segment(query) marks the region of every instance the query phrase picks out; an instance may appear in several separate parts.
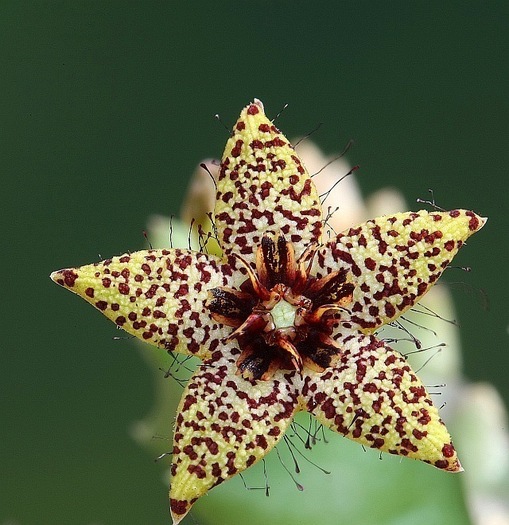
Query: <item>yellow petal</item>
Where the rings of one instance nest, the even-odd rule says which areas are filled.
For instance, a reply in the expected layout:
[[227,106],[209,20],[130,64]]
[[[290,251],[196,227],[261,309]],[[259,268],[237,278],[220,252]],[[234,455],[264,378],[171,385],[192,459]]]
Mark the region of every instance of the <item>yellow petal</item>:
[[295,151],[286,138],[265,115],[262,103],[256,99],[253,103],[244,108],[234,128],[223,155],[217,187],[218,191],[215,210],[215,217],[220,245],[227,255],[233,252],[242,255],[249,263],[254,263],[256,250],[264,234],[283,234],[287,241],[293,242],[297,258],[310,243],[319,239],[322,228],[321,207],[316,189],[309,175]]
[[355,286],[353,300],[349,307],[352,313],[351,321],[365,331],[370,332],[396,318],[414,305],[438,279],[468,237],[484,226],[485,220],[471,211],[454,210],[450,212],[429,212],[425,211],[401,213],[376,218],[340,234],[336,239],[326,244],[315,259],[314,271],[320,276],[328,274],[340,268],[348,268]]
[[297,386],[294,381],[300,382],[296,373],[278,372],[268,381],[249,381],[235,374],[236,369],[235,360],[219,357],[203,364],[192,377],[183,394],[177,413],[174,441],[170,503],[171,513],[175,524],[179,523],[188,512],[195,501],[213,487],[247,468],[261,459],[277,444],[290,424],[297,407]]
[[213,322],[205,305],[209,289],[228,284],[228,276],[221,273],[222,265],[220,260],[216,257],[185,250],[176,249],[172,250],[146,250],[111,258],[94,264],[57,271],[51,274],[51,280],[77,294],[95,307],[118,326],[143,341],[168,350],[191,354],[206,358],[225,334],[223,329]]
[[304,379],[303,397],[308,410],[315,415],[322,424],[343,435],[368,447],[375,448],[381,451],[421,460],[443,470],[458,472],[462,470],[449,434],[426,390],[407,362],[400,354],[372,336],[352,334],[337,340],[344,351],[337,365],[321,374],[310,372]]

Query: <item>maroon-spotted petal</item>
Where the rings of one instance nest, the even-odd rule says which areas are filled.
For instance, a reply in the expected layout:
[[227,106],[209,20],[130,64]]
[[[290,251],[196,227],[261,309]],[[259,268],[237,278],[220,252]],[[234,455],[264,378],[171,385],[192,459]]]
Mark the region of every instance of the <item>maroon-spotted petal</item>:
[[449,212],[429,212],[425,211],[400,213],[371,220],[338,235],[336,239],[326,244],[315,256],[313,272],[325,276],[340,268],[350,271],[355,287],[352,302],[349,306],[351,323],[356,324],[364,331],[370,332],[396,318],[417,302],[437,280],[468,237],[480,229],[486,221],[471,211],[455,210]]
[[222,160],[217,187],[217,196],[215,210],[215,220],[220,243],[226,255],[237,253],[254,266],[256,250],[265,234],[283,234],[288,242],[293,243],[297,257],[302,253],[309,243],[319,240],[322,229],[322,215],[320,201],[315,187],[300,159],[286,138],[265,115],[262,103],[256,100],[243,110],[233,129],[233,134],[227,143]]
[[228,285],[233,282],[232,270],[217,257],[180,249],[167,250],[148,250],[123,255],[85,266],[57,271],[51,275],[52,280],[80,296],[99,310],[119,327],[143,341],[168,350],[196,355],[202,358],[208,357],[228,332],[223,326],[214,321],[205,305],[211,288]]
[[174,441],[171,488],[170,493],[170,507],[174,524],[179,523],[188,512],[195,501],[210,489],[262,459],[279,441],[290,424],[297,407],[297,388],[294,382],[301,379],[294,373],[277,372],[269,381],[248,381],[235,374],[235,359],[222,357],[221,352],[217,352],[197,370],[184,391],[177,413]]
[[381,451],[421,460],[438,468],[454,472],[462,470],[448,432],[426,390],[407,362],[400,354],[372,336],[361,334],[351,334],[338,339],[342,352],[339,362],[322,374],[310,372],[305,376],[302,394],[309,412],[315,415],[321,423],[341,434],[364,445]]

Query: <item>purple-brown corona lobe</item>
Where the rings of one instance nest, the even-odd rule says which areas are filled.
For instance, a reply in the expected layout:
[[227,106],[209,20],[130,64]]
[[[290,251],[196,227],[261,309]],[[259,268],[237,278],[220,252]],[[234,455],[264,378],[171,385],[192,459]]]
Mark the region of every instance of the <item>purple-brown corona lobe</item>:
[[471,211],[431,212],[424,211],[400,213],[367,221],[330,239],[321,240],[323,221],[318,192],[299,157],[286,138],[265,115],[262,103],[257,100],[243,109],[225,149],[218,179],[214,213],[217,240],[224,257],[182,249],[148,250],[115,257],[93,264],[54,272],[51,277],[57,283],[81,296],[118,326],[141,340],[168,351],[194,355],[203,360],[183,392],[175,422],[170,507],[174,525],[180,522],[197,499],[212,488],[260,460],[280,441],[297,411],[305,409],[327,427],[355,441],[381,451],[421,460],[443,470],[458,472],[462,469],[449,435],[424,385],[403,357],[376,336],[375,331],[412,307],[434,284],[468,237],[481,228],[485,221]]

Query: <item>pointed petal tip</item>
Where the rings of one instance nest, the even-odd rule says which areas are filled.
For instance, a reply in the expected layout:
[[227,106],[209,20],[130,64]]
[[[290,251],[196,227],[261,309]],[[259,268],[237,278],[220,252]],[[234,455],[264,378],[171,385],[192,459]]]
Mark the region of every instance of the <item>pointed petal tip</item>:
[[456,460],[455,467],[456,467],[453,471],[453,473],[459,473],[464,472],[464,469],[459,459],[457,457]]
[[177,500],[170,497],[170,505],[169,509],[172,520],[172,525],[177,525],[185,518],[189,511],[192,505],[193,504],[187,501]]
[[61,274],[61,272],[59,269],[58,271],[54,271],[50,274],[50,278],[53,282],[57,282],[57,280]]
[[477,232],[483,228],[486,223],[488,219],[487,217],[483,217],[479,215],[474,212],[466,212],[470,219],[469,222],[469,227],[471,234]]
[[[246,125],[248,121],[252,121],[256,122],[261,119],[263,120],[267,118],[266,115],[264,105],[261,100],[257,98],[252,98],[254,100],[244,107],[241,113],[240,118],[246,120]],[[245,128],[243,127],[238,131],[241,131]],[[258,125],[255,126],[258,127]]]
[[[456,454],[456,452],[452,449],[455,454],[451,457],[444,456],[439,462],[435,464],[438,468],[454,474],[464,472],[464,469],[461,464],[459,459]],[[450,451],[452,446],[453,445],[446,445]],[[444,450],[442,448],[442,453]]]
[[468,228],[468,233],[467,237],[480,230],[486,223],[488,219],[487,217],[483,217],[478,214],[472,210],[468,209],[455,209],[448,212],[445,212],[444,215],[447,215],[454,219],[459,219],[461,223],[466,220]]
[[253,104],[257,105],[263,112],[264,110],[264,106],[261,100],[255,97],[253,100]]
[[75,269],[69,268],[71,269],[63,269],[55,271],[50,274],[50,279],[57,284],[61,286],[66,287],[72,288],[73,287],[78,276],[74,270]]
[[172,525],[177,525],[184,519],[185,515],[178,515],[172,512],[170,512],[172,521]]

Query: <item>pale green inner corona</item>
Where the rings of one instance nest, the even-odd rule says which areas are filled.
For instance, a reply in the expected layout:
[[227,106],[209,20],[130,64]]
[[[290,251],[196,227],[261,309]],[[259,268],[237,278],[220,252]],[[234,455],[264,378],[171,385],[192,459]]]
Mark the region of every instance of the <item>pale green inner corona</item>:
[[291,327],[295,326],[294,325],[297,307],[284,300],[281,300],[274,306],[270,312],[276,329],[281,329]]

